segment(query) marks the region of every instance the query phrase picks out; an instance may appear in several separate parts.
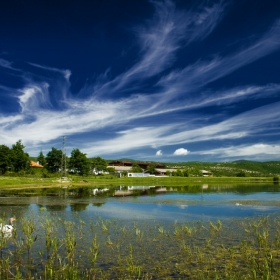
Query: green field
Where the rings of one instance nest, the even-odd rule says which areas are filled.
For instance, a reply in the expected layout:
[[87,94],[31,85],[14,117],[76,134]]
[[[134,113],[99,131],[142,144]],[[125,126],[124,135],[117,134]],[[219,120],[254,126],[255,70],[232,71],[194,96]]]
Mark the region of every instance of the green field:
[[27,177],[16,177],[0,176],[0,189],[17,188],[28,188],[33,187],[37,188],[48,187],[71,186],[102,186],[113,187],[122,185],[123,186],[139,185],[148,186],[152,185],[161,186],[182,186],[190,184],[201,184],[205,183],[209,184],[246,183],[269,183],[273,182],[273,177],[158,177],[136,178],[127,178],[129,177],[118,178],[114,176],[109,175],[105,176],[89,176],[85,177],[77,176],[69,176],[67,182],[58,177],[47,178]]

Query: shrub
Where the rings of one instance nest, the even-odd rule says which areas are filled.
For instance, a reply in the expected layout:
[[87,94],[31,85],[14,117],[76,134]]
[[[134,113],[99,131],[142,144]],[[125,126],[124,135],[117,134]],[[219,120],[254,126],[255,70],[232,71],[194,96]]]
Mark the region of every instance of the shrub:
[[275,183],[279,183],[279,177],[275,176],[274,178],[273,176],[273,182]]

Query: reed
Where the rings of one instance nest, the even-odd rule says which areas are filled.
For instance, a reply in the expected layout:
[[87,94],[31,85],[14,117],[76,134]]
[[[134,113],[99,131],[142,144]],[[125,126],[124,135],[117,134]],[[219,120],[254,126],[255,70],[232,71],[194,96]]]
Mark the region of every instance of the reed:
[[8,238],[3,235],[0,240],[0,279],[49,279],[53,280],[68,279],[76,280],[81,279],[224,279],[280,279],[280,252],[279,235],[280,217],[273,215],[266,217],[248,218],[226,222],[218,221],[165,224],[157,222],[127,222],[124,226],[123,221],[105,219],[94,217],[87,223],[78,216],[74,220],[68,221],[46,213],[37,224],[34,217],[25,217],[17,222],[17,227],[12,237]]

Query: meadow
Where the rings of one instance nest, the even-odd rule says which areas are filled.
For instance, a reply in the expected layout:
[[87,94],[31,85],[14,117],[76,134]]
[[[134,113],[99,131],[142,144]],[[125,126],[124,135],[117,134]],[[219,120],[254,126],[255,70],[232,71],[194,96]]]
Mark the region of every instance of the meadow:
[[96,176],[79,176],[69,175],[67,180],[62,180],[58,174],[57,174],[50,178],[43,178],[32,175],[24,176],[0,176],[0,189],[14,188],[43,187],[53,187],[66,185],[75,186],[106,186],[113,187],[121,185],[125,186],[134,185],[154,185],[177,186],[189,184],[206,183],[210,184],[225,183],[258,183],[273,182],[273,177],[154,177],[134,178],[124,177],[118,178],[114,175]]

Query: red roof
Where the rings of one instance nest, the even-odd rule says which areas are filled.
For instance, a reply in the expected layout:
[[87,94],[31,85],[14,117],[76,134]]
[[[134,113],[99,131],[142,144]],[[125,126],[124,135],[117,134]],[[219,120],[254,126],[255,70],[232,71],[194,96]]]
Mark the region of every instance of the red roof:
[[33,167],[43,168],[43,166],[38,163],[34,162],[35,161],[30,161],[30,166]]

